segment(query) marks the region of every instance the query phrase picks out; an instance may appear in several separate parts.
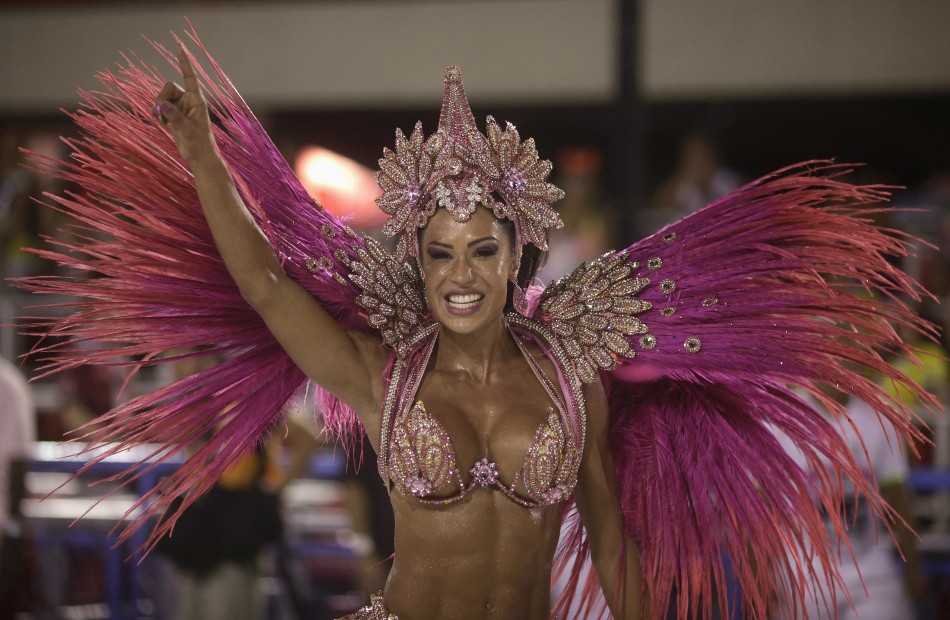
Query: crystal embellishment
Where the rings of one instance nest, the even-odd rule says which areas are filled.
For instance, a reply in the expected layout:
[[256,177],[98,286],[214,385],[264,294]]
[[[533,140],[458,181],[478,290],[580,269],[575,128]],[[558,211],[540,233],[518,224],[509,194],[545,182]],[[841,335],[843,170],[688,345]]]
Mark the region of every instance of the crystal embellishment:
[[433,493],[433,486],[431,481],[417,473],[408,477],[404,482],[407,490],[413,495],[419,497],[425,497]]
[[495,462],[489,462],[487,458],[484,458],[474,464],[470,472],[474,483],[481,487],[485,488],[496,485],[499,475]]
[[478,130],[462,85],[460,70],[452,66],[445,73],[445,88],[438,131],[426,139],[418,122],[409,138],[397,129],[395,150],[385,149],[376,176],[383,193],[375,202],[390,217],[382,229],[389,236],[413,236],[417,228],[424,227],[437,208],[445,208],[460,222],[467,221],[479,204],[491,207],[496,217],[514,221],[520,241],[547,250],[547,230],[564,225],[551,205],[565,196],[562,191],[547,181],[552,169],[550,161],[540,160],[533,139],[522,142],[516,128],[509,123],[503,131],[493,118],[488,117],[485,135]]
[[608,253],[578,268],[574,272],[549,286],[542,296],[537,317],[542,324],[549,325],[565,350],[581,380],[588,383],[595,380],[597,369],[612,370],[617,367],[619,358],[633,358],[637,354],[626,337],[635,334],[644,334],[650,330],[635,316],[652,308],[652,304],[636,296],[650,284],[650,279],[636,276],[633,264],[624,253]]
[[356,248],[357,259],[349,262],[350,278],[361,290],[361,294],[355,297],[355,301],[366,311],[369,324],[379,331],[385,344],[395,349],[398,357],[407,354],[409,337],[423,324],[423,319],[430,314],[425,300],[419,273],[411,263],[402,261],[398,255],[392,255],[377,241],[369,237],[364,237],[364,248]]
[[[532,507],[556,503],[570,496],[576,484],[581,448],[570,440],[556,411],[552,408],[538,430],[526,456],[522,470],[515,475],[510,485],[503,483],[496,464],[486,457],[476,462],[470,470],[471,482],[463,484],[456,466],[454,449],[447,433],[435,418],[430,417],[420,400],[405,413],[397,415],[388,447],[387,470],[398,491],[405,495],[412,495],[427,503],[444,504],[458,501],[476,488],[497,488],[514,501],[526,507]],[[459,489],[455,494],[439,498],[438,494],[449,488],[454,480],[458,482]],[[516,492],[519,480],[523,482],[528,497],[523,497]]]

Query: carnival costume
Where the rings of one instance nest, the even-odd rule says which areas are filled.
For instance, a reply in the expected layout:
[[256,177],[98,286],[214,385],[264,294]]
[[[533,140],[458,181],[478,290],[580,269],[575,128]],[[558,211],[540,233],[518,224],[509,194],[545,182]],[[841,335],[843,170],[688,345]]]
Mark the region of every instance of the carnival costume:
[[[846,420],[820,389],[830,384],[867,402],[907,437],[916,436],[908,411],[865,376],[867,368],[926,397],[881,355],[910,352],[896,334],[901,326],[933,334],[907,304],[925,292],[888,260],[908,254],[911,240],[870,223],[888,195],[883,187],[856,187],[839,179],[847,168],[831,162],[807,162],[759,179],[630,247],[592,260],[540,292],[512,282],[515,308],[504,319],[518,346],[535,345],[555,364],[556,382],[532,365],[555,405],[537,432],[521,472],[500,472],[487,457],[473,465],[456,462],[450,438],[415,396],[440,329],[426,306],[417,261],[416,233],[439,207],[465,222],[478,207],[514,224],[517,245],[547,249],[547,230],[561,224],[552,206],[563,194],[546,180],[552,168],[510,123],[504,129],[489,117],[484,135],[477,129],[457,69],[449,68],[438,131],[426,138],[419,124],[408,137],[397,131],[395,150],[385,150],[377,177],[384,193],[377,203],[390,217],[383,231],[397,238],[395,252],[353,231],[310,198],[218,65],[209,57],[212,75],[195,65],[215,117],[214,136],[244,201],[289,274],[346,328],[376,332],[390,348],[379,459],[380,474],[390,490],[436,504],[457,501],[469,493],[499,491],[525,507],[553,505],[572,495],[586,436],[583,385],[600,377],[608,394],[610,436],[627,536],[639,546],[644,595],[659,618],[674,594],[680,616],[724,602],[724,557],[730,557],[748,616],[763,618],[776,594],[801,602],[812,579],[836,579],[821,513],[841,515],[842,475],[849,476],[878,513],[891,516],[871,481],[863,477],[836,429],[792,391],[803,388]],[[29,278],[21,284],[37,292],[77,296],[76,313],[64,319],[34,321],[34,331],[69,339],[40,345],[52,372],[88,362],[151,365],[179,358],[169,352],[183,347],[226,355],[225,363],[118,406],[88,439],[107,448],[96,460],[138,444],[161,443],[156,459],[170,458],[215,431],[162,486],[141,499],[137,528],[182,496],[182,510],[209,488],[217,477],[280,422],[284,403],[308,382],[237,290],[212,240],[189,171],[166,128],[153,119],[152,100],[166,80],[139,61],[128,61],[116,71],[99,74],[105,91],[82,94],[86,104],[71,116],[82,132],[67,162],[34,162],[80,188],[49,200],[74,218],[74,240],[38,253],[80,272],[79,278]],[[575,595],[589,596],[595,584],[582,586],[580,564],[590,551],[582,524],[575,516],[559,546],[555,573],[570,584],[552,612],[564,617]],[[352,410],[322,391],[319,412],[328,432],[351,446],[364,431]],[[809,462],[828,461],[832,472],[813,480],[782,451],[775,430],[791,438]],[[363,618],[389,617],[381,598],[373,603]],[[151,545],[173,527],[171,518],[152,530]],[[76,350],[83,341],[104,342],[105,349]],[[174,55],[154,44],[173,66]],[[812,553],[825,560],[813,569]]]

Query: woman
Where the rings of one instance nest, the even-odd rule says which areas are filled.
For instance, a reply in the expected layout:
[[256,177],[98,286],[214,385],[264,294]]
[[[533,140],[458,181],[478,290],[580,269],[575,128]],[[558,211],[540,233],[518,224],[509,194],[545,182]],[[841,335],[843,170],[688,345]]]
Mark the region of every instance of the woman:
[[[133,353],[151,364],[174,347],[207,347],[230,355],[224,364],[117,408],[95,442],[117,442],[96,459],[140,443],[164,442],[173,454],[211,429],[220,429],[164,484],[170,498],[184,494],[183,509],[280,420],[282,403],[310,377],[325,390],[322,411],[327,430],[348,439],[368,432],[396,513],[396,555],[386,591],[356,618],[549,617],[552,574],[566,587],[552,613],[598,615],[571,599],[594,591],[579,562],[589,555],[614,617],[662,616],[674,591],[678,615],[726,604],[725,555],[741,586],[745,613],[762,618],[779,593],[803,601],[800,585],[835,575],[816,495],[829,514],[840,514],[840,477],[812,479],[783,453],[773,431],[780,428],[810,460],[824,458],[886,513],[835,429],[789,389],[796,385],[816,395],[824,382],[856,394],[908,435],[913,432],[904,410],[854,368],[870,366],[901,383],[905,377],[882,361],[880,350],[905,351],[892,323],[928,330],[899,296],[920,294],[919,287],[887,261],[910,251],[906,242],[868,224],[865,205],[883,200],[884,190],[837,181],[840,165],[810,162],[756,181],[628,248],[589,262],[539,295],[526,293],[550,228],[561,225],[551,205],[561,197],[532,142],[489,119],[484,135],[476,127],[456,68],[448,70],[439,129],[426,139],[420,125],[381,159],[379,206],[391,216],[383,231],[399,239],[394,254],[349,230],[311,201],[216,64],[220,87],[180,49],[177,59],[185,87],[159,83],[156,72],[131,65],[117,75],[103,74],[106,94],[87,94],[88,106],[73,118],[86,133],[60,174],[90,191],[53,199],[80,222],[111,234],[47,256],[109,277],[26,282],[32,289],[90,298],[76,314],[52,325],[60,333],[115,343],[91,361],[108,362]],[[846,288],[854,279],[896,300],[891,304],[863,301]],[[77,364],[78,353],[53,343],[54,365]],[[152,542],[172,528],[171,518],[153,532]],[[155,514],[168,503],[161,496],[144,514]],[[816,568],[805,540],[821,549]],[[218,121],[211,124],[202,84]]]
[[[402,618],[496,617],[541,619],[550,617],[550,576],[560,528],[563,503],[569,492],[554,500],[532,497],[523,480],[514,480],[526,460],[539,460],[534,443],[547,424],[562,425],[547,418],[556,405],[536,375],[556,386],[557,370],[534,344],[516,340],[505,319],[509,280],[517,278],[521,254],[512,230],[485,208],[477,208],[466,221],[457,221],[447,209],[437,209],[418,235],[419,259],[427,304],[439,324],[438,338],[415,396],[420,420],[407,421],[407,433],[446,433],[451,440],[438,445],[439,458],[458,462],[431,497],[466,498],[459,505],[438,509],[420,502],[419,492],[397,479],[395,487],[410,492],[391,494],[396,520],[396,554],[384,598],[388,611]],[[179,50],[184,89],[169,82],[158,96],[157,108],[168,124],[180,151],[194,173],[200,201],[220,251],[244,298],[260,315],[294,361],[310,378],[354,409],[378,454],[388,353],[380,337],[342,329],[304,289],[282,271],[273,250],[247,210],[216,147],[205,100],[186,52]],[[575,495],[578,509],[591,534],[594,563],[615,618],[639,617],[639,568],[635,547],[625,554],[619,502],[606,435],[606,397],[597,382],[585,390],[589,428],[583,454],[578,454]],[[497,468],[499,484],[479,482],[478,462]],[[405,457],[426,458],[424,453]]]

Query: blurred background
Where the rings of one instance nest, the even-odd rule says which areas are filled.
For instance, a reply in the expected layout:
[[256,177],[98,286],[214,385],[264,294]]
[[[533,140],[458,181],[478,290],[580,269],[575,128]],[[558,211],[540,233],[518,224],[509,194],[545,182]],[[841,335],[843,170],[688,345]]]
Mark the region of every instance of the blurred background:
[[[552,279],[608,249],[625,246],[754,178],[800,160],[828,158],[864,163],[851,180],[900,186],[893,201],[912,210],[894,216],[890,224],[934,244],[903,266],[943,299],[950,293],[946,249],[950,231],[950,5],[946,0],[721,0],[365,0],[193,2],[3,0],[0,11],[0,276],[61,275],[56,266],[22,250],[62,236],[60,215],[33,199],[68,189],[58,180],[23,169],[19,147],[61,158],[73,129],[61,109],[76,110],[78,89],[96,89],[95,75],[131,53],[158,65],[160,60],[142,36],[170,45],[190,21],[313,194],[369,231],[377,225],[371,174],[384,146],[393,146],[393,131],[421,121],[427,135],[437,127],[444,67],[459,64],[477,122],[490,115],[515,124],[555,165],[553,180],[568,193],[559,207],[568,226],[552,242],[554,253],[541,278]],[[4,501],[0,618],[180,618],[185,601],[198,596],[188,580],[216,568],[196,568],[167,548],[138,563],[132,543],[116,549],[111,527],[162,472],[112,496],[76,526],[65,527],[110,486],[88,487],[81,483],[105,479],[114,469],[91,470],[61,490],[58,502],[38,502],[84,464],[57,441],[122,400],[168,383],[188,368],[147,369],[120,393],[124,375],[92,365],[22,386],[18,380],[36,376],[35,361],[15,361],[35,342],[9,325],[37,301],[1,282],[0,289],[0,355],[15,364],[0,374],[10,386],[0,397],[0,482],[12,488]],[[392,546],[386,538],[386,501],[372,467],[354,473],[338,448],[324,444],[310,418],[313,406],[303,398],[289,413],[299,429],[273,442],[235,483],[277,489],[281,534],[253,551],[253,569],[238,577],[254,585],[261,618],[329,618],[358,606],[362,592],[378,588]],[[929,419],[932,442],[911,453],[906,483],[918,532],[924,587],[908,587],[920,618],[950,618],[950,433],[945,419]],[[912,372],[942,400],[947,390],[946,338]],[[918,310],[939,325],[950,325],[948,305],[926,302]]]

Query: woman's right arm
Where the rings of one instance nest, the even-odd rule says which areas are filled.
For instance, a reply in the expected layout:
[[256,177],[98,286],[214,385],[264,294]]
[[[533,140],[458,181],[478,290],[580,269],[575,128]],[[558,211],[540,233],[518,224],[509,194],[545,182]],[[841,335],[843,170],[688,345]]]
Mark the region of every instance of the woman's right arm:
[[241,199],[212,134],[207,103],[201,91],[190,60],[184,49],[180,48],[178,54],[185,89],[169,82],[159,94],[156,109],[162,121],[168,123],[179,151],[191,167],[200,202],[215,242],[229,272],[246,300],[261,316],[275,337],[302,371],[323,387],[360,412],[374,412],[382,393],[381,377],[386,355],[380,340],[366,334],[344,331],[307,291],[284,273],[272,248]]

